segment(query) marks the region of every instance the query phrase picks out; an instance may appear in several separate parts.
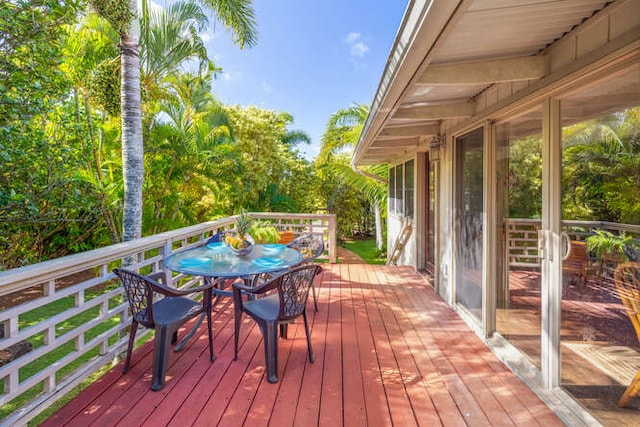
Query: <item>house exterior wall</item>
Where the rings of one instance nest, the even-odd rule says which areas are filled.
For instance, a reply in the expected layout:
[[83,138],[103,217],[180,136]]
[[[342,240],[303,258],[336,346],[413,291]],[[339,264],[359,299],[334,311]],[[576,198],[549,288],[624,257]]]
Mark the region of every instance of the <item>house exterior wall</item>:
[[[562,188],[561,184],[563,129],[562,103],[574,93],[593,89],[618,73],[637,70],[640,63],[640,1],[628,0],[610,4],[540,52],[549,58],[549,69],[545,77],[535,80],[494,84],[475,97],[475,113],[471,118],[442,120],[439,133],[444,136],[444,141],[435,152],[428,153],[428,141],[423,141],[409,157],[418,161],[422,156],[426,165],[431,157],[437,165],[437,179],[436,252],[434,286],[443,299],[454,307],[476,332],[498,353],[506,347],[496,326],[497,311],[496,285],[504,271],[498,271],[497,234],[497,203],[496,126],[534,109],[540,114],[543,167],[541,238],[535,250],[539,257],[540,296],[539,343],[538,366],[522,362],[522,353],[515,357],[507,351],[500,356],[532,384],[539,387],[536,391],[542,394],[549,392],[550,400],[559,398],[568,408],[562,419],[598,424],[591,414],[563,393],[562,362],[559,349],[565,338],[561,337],[563,290],[563,266],[561,241],[565,226],[561,206]],[[456,297],[457,278],[455,244],[458,232],[456,222],[456,138],[477,129],[484,130],[484,208],[483,229],[484,237],[481,282],[483,293],[482,316],[473,315],[461,305]],[[414,231],[397,263],[422,268],[424,248],[423,238],[427,233],[426,224],[416,216],[427,207],[426,173],[416,173],[416,185]],[[402,218],[389,214],[389,248],[401,232]],[[640,92],[635,99],[612,102],[629,109],[629,101],[640,107]],[[587,113],[581,113],[581,121],[593,118]]]
[[[495,84],[476,97],[477,111],[472,119],[452,119],[444,121],[441,126],[441,131],[446,137],[446,149],[440,149],[438,197],[439,204],[438,244],[436,267],[436,283],[443,297],[449,297],[450,292],[444,290],[450,285],[452,254],[450,243],[453,237],[453,201],[451,196],[453,189],[453,154],[454,135],[458,135],[483,125],[486,120],[490,120],[532,98],[544,96],[546,92],[564,83],[573,73],[581,73],[580,69],[589,69],[605,55],[618,48],[638,42],[640,7],[640,1],[621,1],[595,15],[550,46],[543,53],[549,56],[550,76],[542,81],[523,81]],[[414,231],[397,263],[404,265],[410,265],[417,269],[424,268],[421,257],[415,254],[424,249],[422,240],[415,237],[416,233],[425,233],[424,224],[414,218]],[[387,245],[391,249],[400,232],[402,219],[390,212],[389,217]],[[422,212],[425,206],[426,191],[416,191],[415,204],[415,212]],[[416,189],[424,188],[426,176],[420,173],[416,178]],[[422,145],[410,158],[417,159],[427,149]]]
[[[412,232],[404,247],[401,251],[398,259],[394,263],[398,265],[410,265],[417,268],[416,252],[417,246],[416,231],[416,222],[414,218],[407,221],[410,221]],[[390,256],[395,243],[396,245],[396,240],[400,238],[401,232],[406,218],[389,212],[388,218],[388,231],[387,246]]]

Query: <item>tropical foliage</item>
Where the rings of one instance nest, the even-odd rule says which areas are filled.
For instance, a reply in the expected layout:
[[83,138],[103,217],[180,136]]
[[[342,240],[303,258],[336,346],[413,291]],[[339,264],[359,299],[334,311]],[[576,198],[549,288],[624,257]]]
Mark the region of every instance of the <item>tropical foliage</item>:
[[[113,18],[127,13],[128,2],[93,2],[95,6],[116,5],[115,11],[103,10],[106,20],[77,2],[23,1],[1,3],[0,78],[0,167],[0,270],[127,240],[123,220],[125,184],[121,138],[123,134],[120,99],[121,50],[117,46],[130,27]],[[290,129],[294,122],[290,114],[251,107],[224,106],[212,94],[215,73],[220,70],[211,62],[200,35],[209,25],[203,6],[215,8],[217,18],[229,28],[241,47],[256,43],[253,13],[247,0],[175,2],[165,9],[144,9],[130,16],[140,27],[141,124],[145,142],[142,182],[142,236],[236,213],[241,210],[316,211],[325,204],[314,195],[314,168],[298,153],[297,144],[310,141],[303,131]]]
[[563,168],[563,207],[566,216],[576,219],[593,219],[631,224],[640,224],[640,108],[632,108],[580,123],[565,129],[564,133]]
[[379,250],[383,245],[382,229],[382,216],[386,206],[388,170],[386,165],[379,165],[356,171],[350,165],[351,156],[357,144],[369,111],[368,106],[356,104],[348,108],[337,111],[328,120],[327,127],[322,139],[322,146],[316,163],[320,176],[323,180],[323,195],[326,200],[330,212],[336,213],[339,219],[338,226],[340,235],[351,235],[353,231],[368,232],[374,228],[376,235],[376,245]]
[[[630,224],[640,224],[640,106],[612,113],[577,123],[563,128],[562,169],[563,219],[603,221]],[[540,218],[542,206],[542,155],[539,137],[526,137],[511,143],[509,149],[509,200],[510,216],[518,218]]]

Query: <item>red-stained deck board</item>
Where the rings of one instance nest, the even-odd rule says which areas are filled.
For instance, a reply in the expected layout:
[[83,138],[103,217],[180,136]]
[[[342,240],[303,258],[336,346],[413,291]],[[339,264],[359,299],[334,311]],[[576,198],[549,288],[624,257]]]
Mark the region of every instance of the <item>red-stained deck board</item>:
[[[241,354],[240,351],[247,352],[244,357],[250,361],[236,388],[232,398],[221,416],[219,426],[233,426],[238,425],[240,421],[245,419],[254,400],[258,386],[263,379],[264,369],[263,355],[264,350],[260,341],[255,349],[253,354],[249,355],[250,349],[246,346],[239,350],[239,359]],[[208,405],[215,405],[215,402],[209,402]],[[247,332],[247,325],[243,328]]]
[[279,383],[269,385],[264,376],[264,350],[261,333],[253,321],[244,315],[241,332],[239,358],[233,362],[233,303],[227,298],[217,305],[213,312],[216,362],[210,363],[205,325],[201,325],[195,336],[180,353],[171,352],[165,388],[158,392],[150,392],[153,340],[135,350],[130,371],[121,375],[121,365],[113,369],[51,417],[45,425],[235,426],[327,425],[332,426],[369,425],[374,426],[409,425],[563,425],[540,399],[500,362],[449,306],[442,301],[424,279],[409,268],[365,265],[325,264],[321,275],[316,278],[319,311],[315,312],[311,300],[308,310],[316,363],[309,362],[302,318],[289,327],[289,339],[279,339]]
[[322,383],[323,385],[320,404],[319,425],[343,425],[343,411],[342,407],[343,401],[342,372],[343,368],[342,359],[342,337],[341,332],[342,300],[346,295],[341,286],[341,271],[345,266],[338,265],[331,269],[334,274],[329,275],[329,281],[327,285],[330,289],[329,298],[326,343],[324,358],[323,375]]
[[[208,338],[206,333],[201,333],[195,338],[189,341],[180,352],[170,352],[165,387],[159,392],[150,392],[151,374],[149,370],[142,379],[119,397],[108,410],[95,420],[96,425],[112,425],[117,424],[137,426],[142,425],[156,408],[163,405],[175,388],[186,375],[187,379],[191,371],[198,360],[203,358],[210,364],[208,348]],[[193,322],[188,322],[189,328],[193,326]],[[202,331],[205,326],[201,326]]]
[[360,347],[358,337],[361,332],[357,330],[354,294],[360,286],[357,277],[358,264],[345,265],[342,271],[342,275],[350,284],[344,288],[342,304],[342,343],[343,348],[342,355],[344,369],[343,374],[344,404],[343,402],[344,422],[345,426],[366,426],[367,421],[363,383],[363,374],[360,359],[360,353],[368,350]]
[[[360,265],[351,269],[353,279],[362,285],[352,290],[358,334],[358,345],[360,349],[360,363],[362,375],[365,403],[368,423],[380,426],[392,426],[390,413],[388,407],[374,341],[373,329],[370,320],[377,315],[376,309],[367,306],[367,301],[373,300],[375,291],[370,286],[365,266]],[[377,320],[380,326],[381,321]],[[369,310],[373,311],[369,315]]]
[[[211,387],[216,386],[210,381],[214,378],[220,378],[222,374],[216,375],[210,375],[210,370],[221,370],[225,369],[225,363],[217,363],[217,360],[212,363],[209,358],[208,348],[205,347],[200,356],[190,369],[186,371],[160,405],[156,406],[154,410],[146,420],[144,426],[156,426],[158,423],[167,424],[173,419],[180,410],[192,407],[193,401],[194,393],[199,382],[204,378],[208,379],[206,386]],[[222,349],[232,344],[233,336],[233,327],[232,318],[227,315],[222,317],[225,321],[214,324],[214,354],[217,358]],[[218,310],[223,310],[229,306],[223,306],[215,308]],[[206,338],[206,334],[201,335]]]
[[418,354],[425,350],[420,348],[422,344],[410,335],[405,335],[404,330],[409,325],[406,319],[406,315],[395,293],[396,289],[401,292],[401,286],[391,286],[387,285],[381,286],[383,293],[381,297],[387,304],[379,304],[387,309],[381,311],[390,341],[393,343],[394,353],[399,372],[401,382],[404,386],[408,400],[409,406],[399,413],[402,417],[397,421],[404,425],[418,421],[430,425],[439,425],[440,423],[437,412],[434,407],[428,392],[420,380],[422,376],[419,368],[412,353]]
[[[414,356],[421,373],[422,381],[428,391],[441,422],[444,425],[465,425],[464,418],[450,392],[445,381],[444,375],[456,372],[435,343],[433,331],[438,329],[439,325],[438,319],[446,315],[441,309],[450,310],[445,305],[437,306],[432,302],[429,307],[422,311],[420,316],[403,317],[405,336],[410,338]],[[411,296],[411,291],[419,287],[419,283],[414,279],[407,281],[406,276],[401,279],[394,275],[388,275],[385,280],[394,282],[398,285],[402,284],[402,292],[395,293],[402,305],[404,313],[415,313],[415,302]],[[420,346],[418,342],[422,345],[423,351],[417,351]]]
[[[431,425],[437,425],[445,422],[450,423],[454,421],[458,424],[462,419],[458,409],[446,391],[445,383],[440,375],[433,376],[439,371],[432,362],[429,351],[431,347],[430,343],[425,343],[415,328],[414,324],[415,316],[405,292],[410,283],[394,275],[387,275],[384,280],[396,286],[385,286],[386,297],[395,303],[401,309],[394,311],[398,326],[398,334],[402,335],[407,346],[413,357],[414,365],[409,369],[415,369],[416,380],[409,383],[408,389],[411,393],[413,409],[419,422],[426,422]],[[440,403],[440,407],[436,408],[436,402]],[[429,381],[423,379],[428,377]]]
[[[227,406],[258,349],[261,344],[261,334],[250,333],[252,324],[244,321],[241,330],[241,334],[246,334],[246,339],[239,348],[237,360],[230,364],[227,370],[217,385],[210,385],[210,387],[215,388],[214,393],[205,404],[203,408],[195,422],[196,425],[216,425],[222,417]],[[232,347],[231,341],[227,347]]]
[[294,422],[294,425],[304,426],[315,425],[319,419],[320,401],[322,390],[322,384],[324,359],[327,337],[328,307],[330,288],[324,288],[322,285],[325,275],[333,274],[324,269],[316,279],[314,284],[318,298],[318,313],[309,303],[309,316],[311,324],[311,337],[315,358],[314,364],[307,364],[302,380]]
[[[227,326],[228,339],[221,345],[217,341],[216,352],[216,358],[215,362],[211,364],[202,377],[198,379],[188,399],[178,410],[174,415],[168,425],[180,427],[186,425],[192,425],[198,417],[215,391],[222,378],[227,374],[228,370],[232,363],[233,353],[233,324],[231,320]],[[232,312],[232,308],[227,311]],[[228,314],[232,317],[232,313]]]
[[[285,364],[280,364],[280,369],[279,379],[280,385],[279,392],[275,400],[269,424],[274,426],[293,425],[302,380],[308,360],[308,355],[306,341],[306,337],[303,322],[298,322],[295,327],[289,326],[288,337],[286,343],[289,350],[289,354]],[[281,348],[284,340],[280,339],[279,344]],[[316,365],[308,369],[319,369]]]

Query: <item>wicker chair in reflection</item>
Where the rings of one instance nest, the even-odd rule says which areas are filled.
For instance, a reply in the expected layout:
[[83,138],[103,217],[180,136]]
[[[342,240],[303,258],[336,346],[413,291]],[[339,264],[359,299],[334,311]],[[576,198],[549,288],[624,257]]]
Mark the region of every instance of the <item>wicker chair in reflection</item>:
[[569,251],[565,256],[562,263],[563,275],[563,288],[569,285],[583,286],[586,282],[588,270],[589,261],[585,242],[577,241],[570,241],[568,247]]
[[[640,342],[640,262],[628,262],[619,265],[614,272],[614,280],[620,298],[632,323]],[[640,391],[640,370],[618,401],[618,407],[625,407]]]

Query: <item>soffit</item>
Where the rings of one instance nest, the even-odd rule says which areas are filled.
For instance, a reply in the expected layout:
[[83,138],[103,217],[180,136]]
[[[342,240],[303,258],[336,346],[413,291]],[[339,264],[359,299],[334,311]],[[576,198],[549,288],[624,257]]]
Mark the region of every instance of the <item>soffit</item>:
[[[353,163],[359,165],[391,162],[413,151],[420,145],[426,146],[428,141],[438,133],[438,124],[444,120],[473,115],[473,99],[492,85],[501,81],[530,80],[541,78],[548,69],[543,62],[532,62],[541,59],[540,52],[604,7],[609,2],[601,0],[570,1],[566,0],[485,0],[466,1],[461,0],[448,16],[435,15],[432,1],[413,2],[407,10],[401,29],[411,24],[416,26],[411,34],[418,35],[410,42],[397,43],[403,35],[401,30],[388,60],[399,66],[386,69],[364,130],[354,154]],[[420,38],[421,26],[430,26],[441,29],[437,38],[427,39],[428,47]],[[406,132],[396,139],[388,137],[389,130],[399,133],[401,128],[411,128],[421,132],[410,135]],[[408,16],[418,16],[412,8],[425,7],[425,19],[407,22]]]

